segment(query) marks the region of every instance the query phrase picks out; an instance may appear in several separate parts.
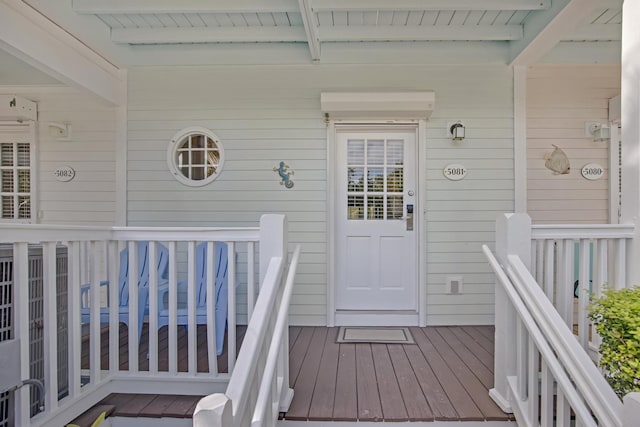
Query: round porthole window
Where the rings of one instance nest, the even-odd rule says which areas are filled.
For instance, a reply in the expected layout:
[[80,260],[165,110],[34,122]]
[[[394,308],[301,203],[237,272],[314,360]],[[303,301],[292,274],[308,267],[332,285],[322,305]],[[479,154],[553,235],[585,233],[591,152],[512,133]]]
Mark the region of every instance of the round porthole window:
[[224,151],[219,139],[208,129],[200,127],[190,127],[179,132],[173,137],[168,147],[167,160],[170,171],[177,180],[186,185],[193,186],[203,186],[213,181],[221,173],[224,160]]

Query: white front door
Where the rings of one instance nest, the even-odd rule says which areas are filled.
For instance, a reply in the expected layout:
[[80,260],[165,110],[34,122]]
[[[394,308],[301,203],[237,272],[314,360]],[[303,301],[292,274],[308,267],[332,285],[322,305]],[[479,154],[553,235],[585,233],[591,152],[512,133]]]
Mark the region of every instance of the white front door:
[[406,128],[397,130],[360,131],[336,130],[337,154],[336,199],[336,310],[417,310],[417,234],[418,202],[415,173],[417,160],[416,141],[416,128]]

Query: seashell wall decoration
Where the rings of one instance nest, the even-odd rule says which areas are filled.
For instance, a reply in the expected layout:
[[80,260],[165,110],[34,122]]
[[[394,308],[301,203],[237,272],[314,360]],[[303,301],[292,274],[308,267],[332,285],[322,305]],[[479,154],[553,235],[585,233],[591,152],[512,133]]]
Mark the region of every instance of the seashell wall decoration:
[[553,151],[545,154],[544,158],[545,160],[545,167],[550,170],[555,174],[569,174],[570,170],[570,164],[569,160],[567,156],[562,149],[555,145],[551,146],[555,147]]

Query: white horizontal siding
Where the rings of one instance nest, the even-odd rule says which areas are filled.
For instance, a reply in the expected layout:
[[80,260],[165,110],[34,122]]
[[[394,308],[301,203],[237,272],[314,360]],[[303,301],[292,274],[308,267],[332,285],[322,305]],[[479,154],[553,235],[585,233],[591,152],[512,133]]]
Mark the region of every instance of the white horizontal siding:
[[[585,122],[592,121],[608,123],[608,100],[620,93],[620,70],[618,66],[537,66],[529,69],[527,77],[527,203],[528,211],[534,223],[609,223],[608,183],[609,143],[593,142],[592,138],[585,136]],[[544,167],[544,154],[553,151],[553,145],[557,145],[568,155],[572,170],[566,175],[556,175]],[[581,168],[587,163],[598,163],[607,170],[604,177],[596,181],[585,180],[581,175]]]
[[[512,73],[506,66],[468,67],[387,65],[373,67],[364,65],[302,65],[296,66],[159,67],[134,69],[129,72],[128,155],[128,224],[133,225],[255,225],[263,212],[282,212],[288,214],[291,243],[301,243],[304,256],[299,266],[291,310],[291,322],[299,324],[326,325],[327,263],[331,255],[327,253],[327,132],[319,101],[321,91],[435,90],[436,108],[427,126],[425,171],[428,182],[420,184],[427,200],[425,229],[428,302],[427,313],[430,324],[468,323],[493,323],[493,277],[481,254],[481,244],[493,242],[494,220],[499,213],[513,210],[513,142]],[[225,170],[212,184],[199,188],[184,187],[170,175],[165,160],[168,141],[181,128],[195,125],[210,128],[221,140],[225,150]],[[452,182],[443,178],[442,169],[449,163],[463,163],[469,170],[464,181]],[[454,144],[446,134],[446,124],[461,119],[467,127],[467,138],[460,144]],[[284,160],[295,172],[293,189],[285,190],[273,168]],[[464,295],[445,294],[446,276],[464,276]]]
[[[106,106],[72,89],[59,89],[52,91],[44,88],[40,94],[31,89],[24,97],[36,101],[38,105],[37,142],[38,164],[38,195],[39,203],[38,222],[45,223],[92,225],[113,225],[115,221],[116,200],[115,165],[116,116],[114,108]],[[59,141],[49,135],[48,124],[52,122],[69,123],[71,130],[69,139]],[[74,179],[68,182],[57,181],[53,175],[54,170],[61,166],[71,166],[76,172]]]

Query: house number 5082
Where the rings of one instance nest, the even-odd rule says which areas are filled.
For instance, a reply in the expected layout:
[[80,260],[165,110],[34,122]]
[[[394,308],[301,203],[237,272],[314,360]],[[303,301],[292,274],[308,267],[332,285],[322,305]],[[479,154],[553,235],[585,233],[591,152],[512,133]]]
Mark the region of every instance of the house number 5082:
[[63,182],[67,182],[72,180],[75,176],[75,170],[69,166],[61,166],[54,170],[53,174],[56,179],[57,180]]
[[447,179],[455,181],[463,179],[467,175],[467,170],[465,166],[458,164],[451,164],[446,166],[443,170],[443,174]]

